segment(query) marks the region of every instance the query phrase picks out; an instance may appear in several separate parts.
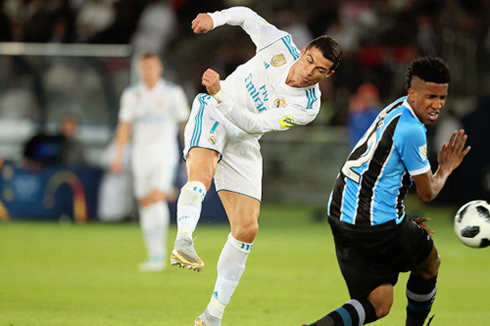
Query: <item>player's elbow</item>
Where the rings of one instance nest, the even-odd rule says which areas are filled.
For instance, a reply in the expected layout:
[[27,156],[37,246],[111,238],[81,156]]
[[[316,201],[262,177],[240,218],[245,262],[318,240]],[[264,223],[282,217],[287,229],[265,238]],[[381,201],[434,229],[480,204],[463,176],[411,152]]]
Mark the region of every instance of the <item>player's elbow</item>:
[[431,201],[435,198],[437,194],[434,193],[430,191],[417,191],[417,196],[422,202],[427,203]]

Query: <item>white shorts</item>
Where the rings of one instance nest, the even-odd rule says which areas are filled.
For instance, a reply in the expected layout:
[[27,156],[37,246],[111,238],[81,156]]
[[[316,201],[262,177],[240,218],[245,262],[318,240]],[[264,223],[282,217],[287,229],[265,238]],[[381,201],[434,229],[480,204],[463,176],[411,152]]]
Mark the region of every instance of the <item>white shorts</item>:
[[176,155],[169,155],[168,159],[162,160],[163,159],[151,160],[152,159],[144,160],[133,156],[132,165],[132,169],[134,181],[134,190],[136,198],[140,199],[150,194],[151,190],[155,189],[167,193],[171,191],[176,179],[178,164],[178,159]]
[[206,94],[199,94],[193,102],[190,116],[184,132],[185,139],[184,160],[191,148],[196,147],[210,149],[218,152],[220,158],[214,179],[217,191],[225,190],[245,195],[260,201],[262,193],[262,175],[263,171],[262,158],[260,150],[259,138],[246,133],[227,120],[215,106],[217,102]]

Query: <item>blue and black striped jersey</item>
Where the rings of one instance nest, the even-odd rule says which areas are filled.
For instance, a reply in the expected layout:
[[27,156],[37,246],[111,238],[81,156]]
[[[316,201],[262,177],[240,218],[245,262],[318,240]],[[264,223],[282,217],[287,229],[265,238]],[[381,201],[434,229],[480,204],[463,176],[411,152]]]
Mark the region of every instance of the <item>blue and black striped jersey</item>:
[[426,173],[431,169],[427,156],[427,146],[426,129],[416,116],[404,96],[383,109],[369,128],[351,152],[341,169],[329,199],[328,208],[329,216],[350,224],[359,225],[379,225],[389,222],[399,224],[405,216],[403,201],[411,184],[411,176]]

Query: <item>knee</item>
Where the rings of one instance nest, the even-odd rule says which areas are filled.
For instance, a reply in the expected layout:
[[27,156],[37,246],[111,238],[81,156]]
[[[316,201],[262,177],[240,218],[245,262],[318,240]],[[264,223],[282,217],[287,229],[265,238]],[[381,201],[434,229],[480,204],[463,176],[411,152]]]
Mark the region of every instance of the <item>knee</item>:
[[258,223],[257,221],[253,221],[251,222],[246,224],[240,225],[232,229],[232,236],[236,239],[240,241],[248,243],[252,243],[258,233],[259,228]]
[[392,302],[384,302],[374,307],[375,308],[376,316],[379,319],[389,314],[392,304]]
[[439,255],[437,255],[430,264],[429,264],[423,268],[416,269],[414,272],[422,278],[426,280],[432,279],[433,278],[437,276],[441,262],[441,259]]
[[372,305],[375,311],[376,315],[378,319],[383,317],[389,314],[391,307],[393,303],[393,285],[389,284],[383,284],[371,292],[367,298]]
[[430,266],[425,270],[421,272],[419,272],[420,277],[421,277],[426,280],[431,279],[437,276],[438,272],[441,262],[440,256],[437,256],[435,263]]

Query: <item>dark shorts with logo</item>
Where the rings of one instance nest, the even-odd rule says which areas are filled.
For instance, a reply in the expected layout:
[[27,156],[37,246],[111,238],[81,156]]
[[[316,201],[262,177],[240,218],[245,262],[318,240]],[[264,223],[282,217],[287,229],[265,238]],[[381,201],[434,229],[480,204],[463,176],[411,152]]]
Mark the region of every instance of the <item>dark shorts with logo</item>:
[[338,262],[342,273],[348,287],[351,298],[356,299],[364,298],[371,292],[379,286],[386,283],[396,285],[400,273],[412,270],[429,256],[434,246],[432,239],[428,236],[427,232],[422,229],[407,216],[400,224],[388,223],[377,226],[357,226],[342,222],[335,218],[329,217],[329,221],[334,238]]

